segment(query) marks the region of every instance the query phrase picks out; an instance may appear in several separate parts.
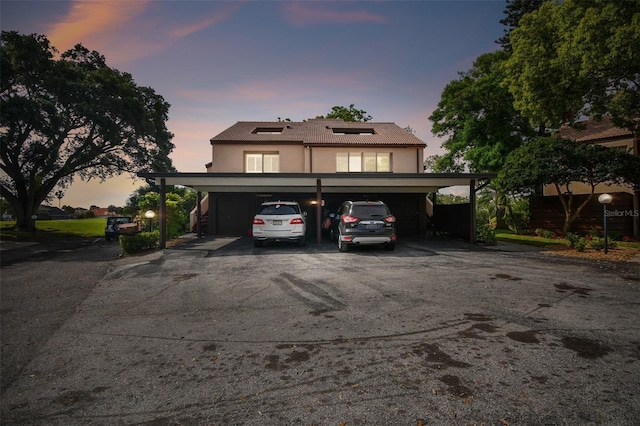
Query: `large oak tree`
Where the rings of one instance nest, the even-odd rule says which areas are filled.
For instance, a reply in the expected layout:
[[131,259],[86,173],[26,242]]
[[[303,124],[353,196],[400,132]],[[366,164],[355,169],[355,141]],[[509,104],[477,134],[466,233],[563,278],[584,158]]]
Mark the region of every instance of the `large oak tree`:
[[151,88],[137,85],[130,74],[108,67],[103,56],[78,45],[60,55],[45,36],[3,32],[0,41],[1,75],[0,100],[1,115],[0,132],[0,189],[2,197],[10,203],[17,216],[16,228],[29,230],[33,225],[31,217],[54,190],[64,190],[77,178],[84,180],[95,179],[103,180],[124,173],[135,174],[142,171],[174,171],[169,155],[174,147],[171,141],[173,135],[166,128],[169,104]]

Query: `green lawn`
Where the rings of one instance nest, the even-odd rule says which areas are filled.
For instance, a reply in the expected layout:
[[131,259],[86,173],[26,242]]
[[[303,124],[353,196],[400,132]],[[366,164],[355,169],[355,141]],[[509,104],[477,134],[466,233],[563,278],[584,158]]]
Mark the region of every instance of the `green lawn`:
[[[530,235],[519,235],[507,230],[496,230],[496,238],[501,241],[516,243],[540,247],[544,247],[556,245],[559,246],[561,245],[568,246],[569,242],[565,239],[561,238],[551,239]],[[640,249],[640,242],[628,242],[616,241],[616,245],[620,247],[626,247]]]
[[0,240],[21,241],[39,241],[60,238],[78,237],[87,238],[95,238],[104,237],[104,231],[106,224],[106,218],[92,218],[88,219],[50,220],[40,220],[36,221],[36,229],[35,233],[29,232],[16,232],[10,228],[16,223],[13,221],[8,221],[0,222]]

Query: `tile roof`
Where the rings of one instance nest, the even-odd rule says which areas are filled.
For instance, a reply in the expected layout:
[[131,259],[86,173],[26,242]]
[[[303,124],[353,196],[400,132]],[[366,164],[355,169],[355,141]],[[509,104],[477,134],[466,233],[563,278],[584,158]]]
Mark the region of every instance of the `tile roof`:
[[[337,119],[310,119],[304,122],[256,122],[240,121],[219,134],[210,139],[211,143],[301,143],[305,145],[370,145],[393,146],[426,146],[425,142],[393,123],[389,122],[347,122]],[[256,130],[261,130],[282,129],[279,134],[256,134]],[[373,130],[373,134],[339,134],[342,133],[357,132],[358,130],[367,131]]]
[[574,140],[578,142],[584,142],[617,138],[632,137],[633,133],[627,129],[616,127],[612,122],[610,117],[605,116],[600,120],[587,120],[576,124],[578,124],[582,128],[574,128],[566,125],[561,127],[559,131],[559,135],[564,138]]

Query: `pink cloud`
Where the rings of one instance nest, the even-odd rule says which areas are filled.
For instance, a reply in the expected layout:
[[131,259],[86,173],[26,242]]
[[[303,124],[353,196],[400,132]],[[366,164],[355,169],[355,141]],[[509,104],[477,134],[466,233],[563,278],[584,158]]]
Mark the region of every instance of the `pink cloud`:
[[244,2],[240,1],[226,3],[227,7],[221,11],[214,14],[214,16],[205,18],[201,21],[177,28],[170,32],[172,36],[180,38],[184,37],[224,21],[237,12]]
[[[343,24],[350,24],[364,22],[381,23],[385,23],[387,18],[381,15],[378,15],[364,11],[346,11],[323,9],[316,5],[312,6],[309,3],[295,2],[286,3],[284,10],[286,19],[289,23],[295,26],[315,25],[336,23]],[[322,5],[335,5],[340,3],[329,2]]]
[[62,51],[72,48],[76,43],[98,42],[104,34],[121,28],[145,11],[150,0],[120,2],[110,1],[86,1],[76,0],[71,3],[69,12],[63,21],[52,24],[47,36],[55,47]]

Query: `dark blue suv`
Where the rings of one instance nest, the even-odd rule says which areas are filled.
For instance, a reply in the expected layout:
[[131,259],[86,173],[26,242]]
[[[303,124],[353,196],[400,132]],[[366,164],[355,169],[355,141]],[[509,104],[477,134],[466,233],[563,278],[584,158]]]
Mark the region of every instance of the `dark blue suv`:
[[385,249],[390,251],[395,249],[396,237],[395,225],[396,219],[390,212],[386,204],[380,201],[346,201],[339,207],[335,221],[336,234],[339,249],[342,253],[348,251],[350,247],[360,245],[383,245]]

